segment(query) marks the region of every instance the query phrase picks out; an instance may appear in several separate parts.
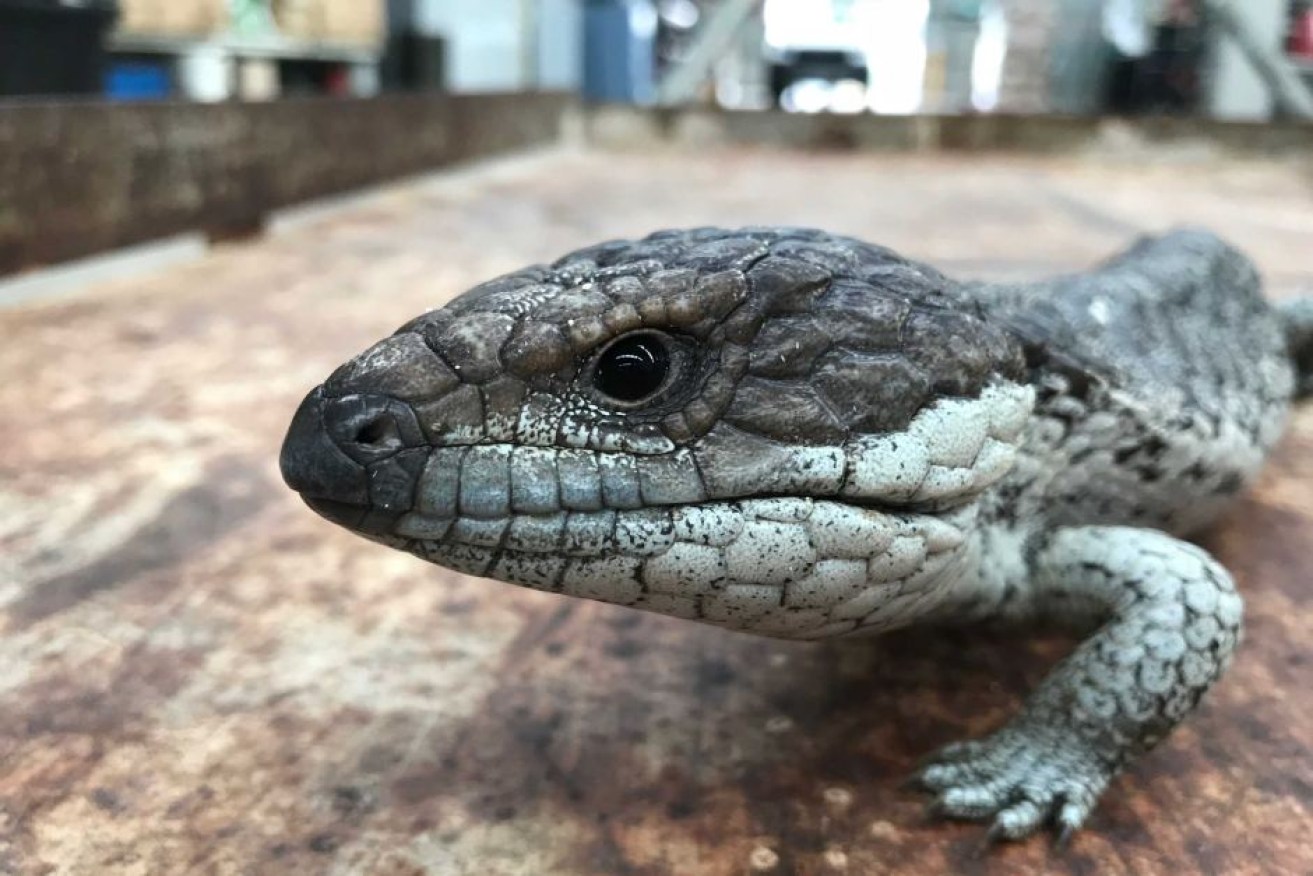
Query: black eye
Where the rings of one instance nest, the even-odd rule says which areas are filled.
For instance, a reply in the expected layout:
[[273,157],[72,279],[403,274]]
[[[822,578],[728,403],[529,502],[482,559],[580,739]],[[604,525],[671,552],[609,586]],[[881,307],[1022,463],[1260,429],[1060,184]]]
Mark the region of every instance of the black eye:
[[605,396],[620,402],[633,403],[649,397],[663,387],[670,369],[670,354],[664,338],[654,333],[636,333],[618,339],[603,351],[597,361],[593,375],[593,382],[596,389]]

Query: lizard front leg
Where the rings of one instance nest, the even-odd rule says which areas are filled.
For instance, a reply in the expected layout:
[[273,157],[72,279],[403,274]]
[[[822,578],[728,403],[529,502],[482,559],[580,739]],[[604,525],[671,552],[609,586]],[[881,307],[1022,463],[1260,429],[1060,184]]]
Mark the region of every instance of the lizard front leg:
[[955,744],[944,749],[918,774],[919,783],[938,795],[933,808],[950,817],[993,820],[989,838],[1022,838],[1052,820],[1063,840],[1080,827],[1111,778],[1130,757],[1155,745],[1189,712],[1225,668],[1240,636],[1242,602],[1228,573],[1203,550],[1157,531],[1117,527],[1064,527],[1041,540],[1027,564],[1029,608],[1046,616],[1093,613],[1105,619],[1102,627],[1049,674],[1010,723],[984,740]]

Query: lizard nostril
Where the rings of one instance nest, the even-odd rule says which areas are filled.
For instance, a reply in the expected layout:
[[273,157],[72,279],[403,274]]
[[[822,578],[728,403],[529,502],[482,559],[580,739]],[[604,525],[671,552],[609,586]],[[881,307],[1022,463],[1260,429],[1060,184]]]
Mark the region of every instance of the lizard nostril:
[[400,431],[394,418],[388,414],[384,413],[365,423],[359,427],[352,439],[353,443],[367,447],[385,447],[401,443]]
[[368,465],[405,448],[419,446],[422,436],[411,412],[405,404],[382,396],[370,395],[351,395],[326,400],[323,410],[323,427],[329,438],[343,453],[360,464]]

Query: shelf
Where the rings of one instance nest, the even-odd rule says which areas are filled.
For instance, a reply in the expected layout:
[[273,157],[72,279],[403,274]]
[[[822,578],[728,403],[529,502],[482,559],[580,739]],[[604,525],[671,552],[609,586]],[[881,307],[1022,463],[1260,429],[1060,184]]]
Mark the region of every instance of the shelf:
[[377,63],[381,54],[381,48],[362,45],[312,41],[275,35],[216,34],[204,36],[182,36],[121,34],[111,34],[108,43],[109,51],[120,53],[179,55],[208,50],[217,50],[240,58],[318,61],[368,64]]

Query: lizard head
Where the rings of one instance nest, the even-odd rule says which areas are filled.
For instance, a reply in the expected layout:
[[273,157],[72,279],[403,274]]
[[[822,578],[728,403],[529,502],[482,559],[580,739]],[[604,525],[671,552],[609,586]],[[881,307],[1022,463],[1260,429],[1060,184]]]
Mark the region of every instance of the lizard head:
[[359,533],[451,568],[535,587],[778,635],[829,635],[870,623],[872,615],[838,611],[857,597],[879,605],[916,591],[905,580],[945,569],[964,541],[976,496],[1008,472],[1032,398],[1021,380],[1021,351],[940,274],[878,247],[813,231],[696,229],[604,244],[479,285],[440,309],[424,314],[338,369],[302,403],[283,443],[283,477],[320,514]]

